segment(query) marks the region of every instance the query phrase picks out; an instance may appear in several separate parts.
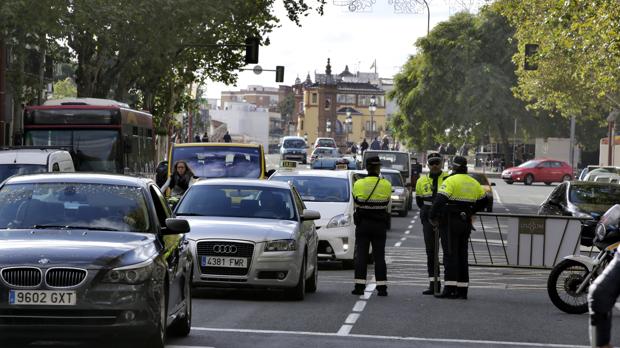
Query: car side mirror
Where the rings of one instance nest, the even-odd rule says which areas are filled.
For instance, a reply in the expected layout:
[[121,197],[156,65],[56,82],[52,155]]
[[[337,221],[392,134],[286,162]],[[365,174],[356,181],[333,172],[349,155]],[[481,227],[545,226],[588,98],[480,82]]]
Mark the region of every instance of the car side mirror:
[[178,234],[182,234],[190,232],[190,226],[187,220],[183,219],[173,218],[166,218],[166,227],[162,229],[162,234],[165,235]]
[[317,211],[306,209],[305,209],[302,214],[301,219],[305,221],[313,220],[317,220],[321,217],[319,212]]
[[497,183],[493,182],[489,185],[492,186],[496,186],[496,184]]

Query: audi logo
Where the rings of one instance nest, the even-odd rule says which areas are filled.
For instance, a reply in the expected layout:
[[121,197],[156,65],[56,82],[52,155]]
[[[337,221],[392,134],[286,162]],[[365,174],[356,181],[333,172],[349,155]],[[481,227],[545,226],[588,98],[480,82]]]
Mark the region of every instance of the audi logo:
[[212,249],[214,253],[229,254],[233,254],[237,253],[238,249],[237,246],[233,245],[214,245]]

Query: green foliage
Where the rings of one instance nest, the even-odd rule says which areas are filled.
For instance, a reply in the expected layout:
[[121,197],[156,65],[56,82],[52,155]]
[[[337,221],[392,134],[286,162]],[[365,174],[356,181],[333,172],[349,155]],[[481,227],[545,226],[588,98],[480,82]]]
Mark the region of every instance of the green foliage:
[[77,97],[77,88],[74,82],[70,78],[66,78],[66,79],[58,81],[53,85],[53,99],[60,99],[73,97]]

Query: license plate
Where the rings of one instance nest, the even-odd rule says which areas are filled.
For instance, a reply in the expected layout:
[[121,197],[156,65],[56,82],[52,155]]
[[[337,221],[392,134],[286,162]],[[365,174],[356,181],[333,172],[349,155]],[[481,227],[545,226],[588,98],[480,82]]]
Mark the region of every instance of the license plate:
[[59,305],[72,306],[76,305],[76,296],[75,291],[58,291],[36,290],[9,290],[9,305]]
[[243,268],[247,268],[247,258],[223,257],[202,256],[201,265],[204,267],[222,267]]

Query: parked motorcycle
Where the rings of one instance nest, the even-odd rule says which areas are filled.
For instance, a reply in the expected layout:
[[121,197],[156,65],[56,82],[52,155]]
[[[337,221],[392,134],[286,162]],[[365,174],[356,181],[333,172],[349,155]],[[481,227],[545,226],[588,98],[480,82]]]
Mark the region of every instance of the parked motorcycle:
[[[571,255],[567,257],[553,268],[549,276],[547,286],[548,295],[555,306],[566,313],[575,314],[582,314],[588,311],[587,295],[589,286],[602,272],[613,258],[616,250],[620,245],[620,231],[619,227],[620,217],[620,204],[616,204],[609,209],[600,219],[596,225],[594,238],[592,243],[601,251],[592,258],[581,255]],[[583,224],[582,230],[589,228],[588,224]]]

